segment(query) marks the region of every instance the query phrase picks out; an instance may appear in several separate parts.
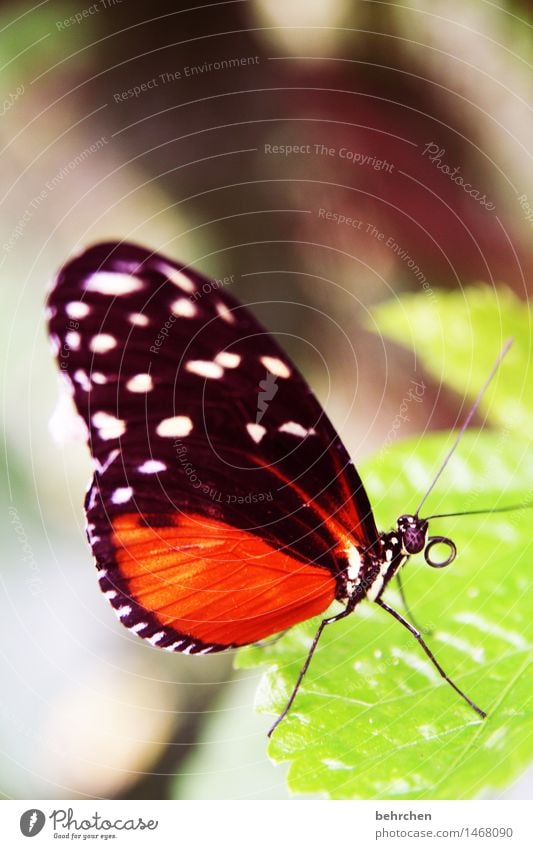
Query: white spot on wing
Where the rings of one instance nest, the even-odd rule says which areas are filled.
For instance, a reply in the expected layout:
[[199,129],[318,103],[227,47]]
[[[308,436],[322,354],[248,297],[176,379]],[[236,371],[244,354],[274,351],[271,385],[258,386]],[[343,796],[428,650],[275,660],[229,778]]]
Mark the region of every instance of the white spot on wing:
[[216,309],[220,317],[227,322],[232,324],[235,323],[235,318],[233,314],[223,302],[219,301],[216,305]]
[[132,626],[132,627],[128,629],[133,633],[137,634],[141,631],[148,627],[148,623],[144,622],[139,622]]
[[235,353],[227,352],[228,351],[223,351],[215,356],[215,362],[224,368],[230,368],[230,369],[238,367],[241,361],[241,356]]
[[176,269],[164,263],[160,265],[159,270],[173,283],[180,288],[189,293],[195,291],[194,283],[187,277],[185,273]]
[[87,303],[79,302],[71,302],[66,305],[65,310],[68,316],[73,319],[80,319],[85,317],[90,313],[90,308]]
[[121,487],[114,490],[111,499],[112,503],[117,505],[126,503],[132,498],[133,492],[131,487]]
[[223,374],[223,368],[217,363],[209,361],[197,360],[186,362],[186,370],[194,374],[210,379],[219,379]]
[[163,647],[166,651],[174,651],[178,649],[182,644],[185,640],[179,640],[167,646]]
[[95,486],[91,486],[88,492],[89,496],[88,505],[87,505],[89,510],[93,509],[96,503],[97,492],[97,488]]
[[96,458],[93,459],[94,466],[97,472],[98,471],[100,475],[104,474],[117,457],[119,456],[120,452],[118,449],[113,449],[109,454],[105,461],[102,463]]
[[156,429],[156,433],[162,437],[173,437],[188,436],[193,428],[192,420],[187,416],[175,416],[170,418],[165,419],[160,422]]
[[278,358],[267,356],[260,357],[261,362],[268,371],[278,377],[283,378],[289,378],[291,373],[291,372],[287,365],[283,361]]
[[91,420],[93,425],[97,428],[100,438],[104,440],[113,439],[117,438],[123,435],[126,429],[125,422],[103,411],[99,411],[93,415]]
[[124,605],[119,608],[116,608],[115,611],[119,619],[121,619],[125,618],[132,612],[132,608],[128,605]]
[[309,429],[304,428],[301,424],[291,421],[285,423],[278,428],[279,432],[283,432],[299,437],[303,438],[309,435],[314,435],[315,433],[314,429],[311,428]]
[[138,471],[144,474],[152,474],[167,470],[166,469],[167,467],[163,462],[155,460],[148,460],[138,467]]
[[186,317],[191,318],[195,316],[197,312],[196,306],[188,298],[180,298],[172,303],[170,308],[173,314],[180,317]]
[[81,342],[81,337],[79,333],[75,331],[71,331],[66,334],[65,340],[68,347],[72,350],[78,350],[80,346]]
[[153,389],[153,381],[150,374],[138,374],[126,382],[126,387],[130,392],[141,393],[145,393]]
[[133,325],[140,326],[147,326],[149,323],[148,317],[140,313],[133,313],[129,315],[129,320]]
[[89,346],[92,351],[96,353],[105,353],[117,346],[117,340],[112,335],[103,333],[94,336],[91,340]]
[[91,374],[91,378],[94,383],[103,385],[103,384],[107,383],[107,379],[105,375],[99,372],[92,372]]
[[165,632],[161,631],[159,632],[158,632],[152,636],[147,638],[147,642],[148,642],[155,646],[159,642],[165,637]]
[[133,275],[116,272],[103,271],[99,271],[92,274],[85,283],[85,288],[87,291],[96,292],[103,295],[118,296],[129,294],[133,292],[138,291],[144,287],[143,281]]
[[250,423],[245,426],[249,434],[254,441],[254,442],[259,443],[265,434],[266,432],[266,428],[259,424],[254,423]]
[[88,392],[92,389],[91,381],[86,373],[83,369],[79,369],[74,372],[73,378],[81,387],[83,389]]

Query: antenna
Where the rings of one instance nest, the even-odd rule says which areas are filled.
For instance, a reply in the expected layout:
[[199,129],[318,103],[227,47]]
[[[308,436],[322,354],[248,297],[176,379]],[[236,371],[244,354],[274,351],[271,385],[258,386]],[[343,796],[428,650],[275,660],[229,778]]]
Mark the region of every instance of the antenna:
[[463,435],[475,413],[489,385],[497,371],[504,357],[507,353],[513,342],[511,337],[505,344],[501,350],[494,365],[491,370],[487,379],[478,394],[457,436],[453,444],[428,489],[424,495],[414,515],[418,517],[421,508],[437,482],[446,467],[457,447]]
[[528,504],[522,503],[498,508],[484,509],[468,511],[464,511],[455,513],[437,514],[425,517],[423,518],[426,520],[441,518],[446,518],[469,515],[477,515],[508,512],[533,508],[533,504]]

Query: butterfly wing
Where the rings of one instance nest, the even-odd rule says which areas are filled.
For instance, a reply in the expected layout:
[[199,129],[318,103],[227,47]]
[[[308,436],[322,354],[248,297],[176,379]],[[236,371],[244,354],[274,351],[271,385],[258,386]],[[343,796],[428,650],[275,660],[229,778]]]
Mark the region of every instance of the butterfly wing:
[[72,389],[77,410],[87,426],[89,446],[95,463],[95,474],[86,499],[88,534],[99,572],[101,586],[125,627],[165,649],[204,653],[249,643],[318,614],[343,595],[348,567],[379,543],[374,519],[363,485],[333,426],[293,364],[248,309],[236,301],[222,285],[168,259],[131,244],[111,243],[94,246],[68,263],[59,274],[48,301],[50,331],[60,369]]

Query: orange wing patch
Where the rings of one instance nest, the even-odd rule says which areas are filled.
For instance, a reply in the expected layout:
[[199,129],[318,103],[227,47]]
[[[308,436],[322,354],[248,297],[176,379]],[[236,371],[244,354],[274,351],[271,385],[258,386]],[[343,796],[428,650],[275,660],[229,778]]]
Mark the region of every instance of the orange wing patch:
[[302,563],[284,552],[274,549],[259,537],[221,522],[196,515],[177,515],[175,526],[151,527],[141,524],[138,513],[119,516],[113,523],[116,566],[127,585],[127,592],[139,604],[154,614],[162,625],[209,644],[246,645],[288,628],[323,612],[335,598],[336,581],[328,569]]

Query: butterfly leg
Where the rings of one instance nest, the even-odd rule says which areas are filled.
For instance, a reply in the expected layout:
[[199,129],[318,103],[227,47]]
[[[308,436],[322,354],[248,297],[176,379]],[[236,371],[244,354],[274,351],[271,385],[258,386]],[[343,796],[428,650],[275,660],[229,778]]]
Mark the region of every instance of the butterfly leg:
[[396,611],[385,603],[385,602],[378,598],[376,603],[403,625],[416,639],[443,679],[447,681],[458,694],[484,719],[488,715],[472,701],[446,674],[423,639],[419,631],[415,628]]
[[[416,629],[422,634],[427,636],[432,634],[431,630],[421,627],[414,616],[407,602],[401,576],[401,570],[399,570],[396,575],[399,591],[403,606],[406,612],[407,613]],[[402,567],[402,568],[407,564],[408,557]]]
[[269,738],[276,728],[286,716],[291,708],[304,677],[307,671],[316,648],[324,628],[328,625],[338,621],[350,614],[353,610],[353,605],[348,605],[345,609],[338,614],[334,616],[324,619],[321,623],[316,633],[304,664],[298,676],[297,680],[290,697],[283,711],[268,732]]

